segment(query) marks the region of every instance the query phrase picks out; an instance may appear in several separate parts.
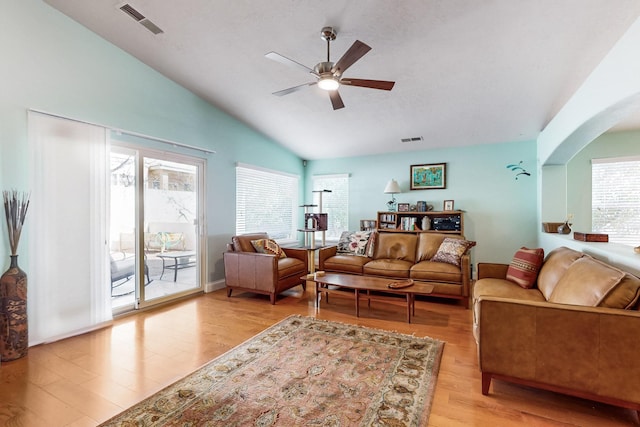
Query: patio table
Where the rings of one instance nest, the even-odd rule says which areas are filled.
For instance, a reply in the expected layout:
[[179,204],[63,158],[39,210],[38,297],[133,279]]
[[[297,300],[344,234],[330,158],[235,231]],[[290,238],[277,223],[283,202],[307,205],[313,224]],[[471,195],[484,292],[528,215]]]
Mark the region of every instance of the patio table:
[[178,281],[177,280],[177,270],[196,266],[196,259],[195,261],[196,252],[192,251],[180,251],[174,252],[164,253],[156,256],[162,259],[163,265],[163,269],[160,278],[161,280],[164,273],[165,269],[174,270],[174,282]]

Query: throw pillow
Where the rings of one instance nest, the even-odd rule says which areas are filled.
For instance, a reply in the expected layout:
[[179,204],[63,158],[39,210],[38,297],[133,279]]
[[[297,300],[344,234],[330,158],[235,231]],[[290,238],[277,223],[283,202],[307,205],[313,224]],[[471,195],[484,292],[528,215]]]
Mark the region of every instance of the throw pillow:
[[252,240],[251,243],[255,250],[259,253],[275,255],[281,258],[286,258],[286,254],[274,240],[270,239],[260,239],[258,240]]
[[516,252],[507,270],[506,279],[511,281],[526,289],[534,287],[537,279],[538,273],[542,265],[544,258],[544,251],[542,248],[530,249],[523,247]]
[[[370,256],[369,254],[373,252],[373,243],[376,237],[370,238],[374,232],[370,231],[346,231],[341,234],[339,242],[338,241],[337,253],[341,254],[361,256],[365,257]],[[370,239],[372,244],[369,244]]]
[[370,232],[370,234],[365,250],[365,256],[372,258],[374,254],[375,248],[375,244],[377,240],[378,234],[376,230]]
[[469,241],[461,239],[445,238],[438,249],[431,261],[448,263],[459,267],[461,263],[461,257],[471,248],[476,245],[476,241]]
[[595,307],[599,305],[608,294],[617,287],[617,286],[625,276],[625,272],[599,261],[587,255],[573,262],[560,279],[549,299],[549,302]]

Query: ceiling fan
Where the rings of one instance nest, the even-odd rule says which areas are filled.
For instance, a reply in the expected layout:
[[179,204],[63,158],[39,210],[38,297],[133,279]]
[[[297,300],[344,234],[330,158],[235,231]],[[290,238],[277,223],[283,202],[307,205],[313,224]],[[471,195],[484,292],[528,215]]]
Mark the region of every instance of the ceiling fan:
[[391,90],[395,83],[391,81],[371,80],[364,79],[346,78],[341,74],[368,52],[372,48],[357,39],[343,56],[335,63],[330,61],[330,42],[335,40],[337,34],[333,27],[324,27],[321,31],[321,38],[327,42],[327,58],[326,62],[320,62],[313,69],[281,55],[275,52],[269,52],[265,56],[270,59],[302,70],[315,76],[317,81],[307,83],[282,90],[273,93],[273,95],[282,96],[302,89],[306,87],[315,85],[328,92],[334,110],[344,108],[344,104],[338,90],[340,85],[361,87],[384,90]]

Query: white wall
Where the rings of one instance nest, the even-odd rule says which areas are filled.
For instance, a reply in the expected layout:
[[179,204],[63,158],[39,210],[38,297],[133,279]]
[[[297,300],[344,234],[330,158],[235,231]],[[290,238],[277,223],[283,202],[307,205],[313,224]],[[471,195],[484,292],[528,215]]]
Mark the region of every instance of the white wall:
[[[627,137],[615,134],[602,134],[616,124],[640,110],[640,57],[637,50],[640,43],[640,19],[638,19],[612,49],[568,102],[541,133],[537,141],[538,163],[541,170],[539,184],[539,219],[548,220],[557,215],[556,221],[562,221],[565,217],[559,208],[551,208],[554,204],[575,215],[574,230],[591,231],[591,187],[590,158],[595,157],[612,157],[621,152],[619,141]],[[632,247],[608,243],[589,243],[576,241],[569,237],[544,233],[539,231],[538,242],[547,252],[558,246],[563,245],[587,252],[615,265],[633,272],[639,272],[640,255],[633,252]],[[632,141],[621,151],[632,152],[629,148],[638,142]],[[547,168],[551,165],[558,165],[558,168]]]
[[640,41],[640,17],[632,25],[595,69],[567,103],[538,136],[538,157],[542,165],[552,165],[566,164],[572,157],[600,135],[630,115],[640,111],[640,56],[637,52]]

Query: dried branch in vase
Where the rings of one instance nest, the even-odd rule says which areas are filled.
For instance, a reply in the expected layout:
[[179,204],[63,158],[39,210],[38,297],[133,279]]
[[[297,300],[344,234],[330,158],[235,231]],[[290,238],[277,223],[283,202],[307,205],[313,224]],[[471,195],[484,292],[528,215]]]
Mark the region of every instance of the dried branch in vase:
[[29,202],[30,194],[26,193],[19,194],[16,190],[10,191],[3,191],[3,195],[8,234],[11,251],[11,255],[13,256],[17,255],[17,250],[22,229],[28,208]]

